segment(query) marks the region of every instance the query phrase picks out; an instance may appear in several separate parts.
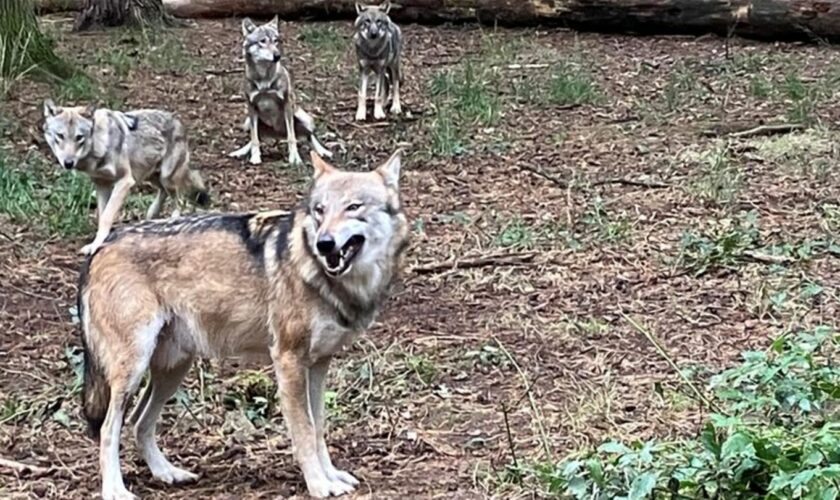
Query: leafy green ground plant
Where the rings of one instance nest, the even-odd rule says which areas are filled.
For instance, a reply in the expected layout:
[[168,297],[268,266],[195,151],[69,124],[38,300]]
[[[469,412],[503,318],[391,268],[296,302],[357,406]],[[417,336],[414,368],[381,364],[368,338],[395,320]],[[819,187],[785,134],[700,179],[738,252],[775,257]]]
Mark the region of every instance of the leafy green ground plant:
[[840,335],[829,327],[819,327],[815,330],[779,337],[766,352],[746,351],[741,365],[721,373],[711,379],[711,388],[723,410],[711,415],[696,439],[680,441],[654,441],[630,443],[607,442],[595,450],[577,454],[559,463],[534,464],[529,471],[549,495],[565,498],[605,500],[609,499],[638,500],[652,498],[687,499],[736,499],[759,498],[774,500],[797,498],[818,500],[835,500],[840,493],[840,368],[834,362],[840,346]]

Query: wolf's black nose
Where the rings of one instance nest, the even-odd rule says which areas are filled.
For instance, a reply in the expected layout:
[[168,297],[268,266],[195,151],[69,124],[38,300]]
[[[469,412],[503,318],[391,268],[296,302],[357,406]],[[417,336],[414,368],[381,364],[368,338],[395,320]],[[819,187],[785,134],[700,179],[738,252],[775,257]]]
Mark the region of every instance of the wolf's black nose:
[[75,161],[71,159],[67,159],[65,160],[64,160],[63,164],[66,169],[71,169],[74,167],[75,163]]
[[276,54],[273,56],[273,60],[275,63],[280,61],[281,60],[281,56],[280,54]]
[[323,255],[327,255],[333,252],[336,246],[335,239],[331,236],[327,235],[323,235],[317,240],[316,247],[319,253]]

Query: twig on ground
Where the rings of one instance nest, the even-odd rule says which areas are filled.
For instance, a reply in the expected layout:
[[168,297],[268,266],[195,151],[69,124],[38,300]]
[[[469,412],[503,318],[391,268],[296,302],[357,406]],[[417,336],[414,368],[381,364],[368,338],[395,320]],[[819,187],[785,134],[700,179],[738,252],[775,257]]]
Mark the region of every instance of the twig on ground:
[[244,72],[243,68],[220,69],[208,68],[210,69],[205,69],[205,73],[216,75],[222,75],[235,74]]
[[782,255],[773,255],[749,250],[745,250],[742,255],[750,259],[760,263],[771,264],[789,264],[797,262],[793,257]]
[[629,316],[622,310],[618,311],[624,319],[639,332],[643,334],[659,353],[669,364],[682,380],[703,403],[710,409],[719,413],[723,413],[719,407],[702,393],[678,367],[671,356],[667,353],[662,345],[649,330],[643,327]]
[[613,178],[594,182],[591,186],[598,186],[610,184],[618,184],[630,186],[642,187],[656,189],[669,188],[672,186],[666,183],[653,181],[648,181],[636,180],[621,178]]
[[742,138],[758,136],[764,136],[789,133],[795,131],[804,129],[804,125],[796,123],[791,123],[789,124],[763,125],[746,130],[730,133],[729,136],[735,138]]
[[517,166],[519,169],[528,171],[554,183],[560,187],[565,189],[570,187],[568,183],[560,179],[545,172],[537,167],[531,165],[525,164],[521,164]]
[[442,262],[434,262],[415,266],[410,269],[411,272],[417,274],[431,274],[439,272],[460,269],[476,268],[490,266],[515,266],[529,264],[537,254],[532,252],[530,253],[498,253],[472,258],[452,259]]
[[508,415],[508,410],[504,403],[501,406],[507,439],[512,461],[515,468],[518,470],[519,466],[515,450],[515,444],[513,440]]
[[23,463],[18,461],[7,459],[0,457],[0,467],[10,469],[19,473],[24,472],[43,473],[47,473],[51,469],[35,465]]

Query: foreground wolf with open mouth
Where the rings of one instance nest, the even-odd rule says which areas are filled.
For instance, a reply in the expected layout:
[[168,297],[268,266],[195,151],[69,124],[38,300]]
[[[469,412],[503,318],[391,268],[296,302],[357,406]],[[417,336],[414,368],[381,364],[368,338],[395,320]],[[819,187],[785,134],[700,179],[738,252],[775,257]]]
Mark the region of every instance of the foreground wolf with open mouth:
[[306,205],[292,212],[232,215],[211,214],[144,223],[117,230],[85,263],[80,276],[78,302],[85,356],[83,407],[92,435],[100,435],[100,465],[104,500],[135,498],[125,487],[119,465],[119,440],[125,407],[148,367],[151,378],[129,421],[134,424],[137,447],[155,478],[167,483],[193,481],[197,476],[172,465],[160,451],[154,436],[157,419],[166,401],[174,394],[196,357],[250,356],[270,360],[276,372],[282,411],[288,426],[296,458],[302,470],[310,494],[318,498],[352,492],[359,480],[333,466],[325,440],[324,385],[331,358],[372,322],[398,272],[401,256],[407,242],[408,224],[401,207],[398,185],[401,159],[399,150],[383,165],[370,173],[345,172],[332,167],[313,152],[314,180]]

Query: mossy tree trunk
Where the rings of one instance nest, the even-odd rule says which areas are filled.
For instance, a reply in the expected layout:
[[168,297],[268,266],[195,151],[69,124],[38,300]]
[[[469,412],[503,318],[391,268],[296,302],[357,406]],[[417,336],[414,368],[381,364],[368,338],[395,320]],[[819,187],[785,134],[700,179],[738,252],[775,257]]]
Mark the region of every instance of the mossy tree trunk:
[[149,26],[181,26],[182,22],[173,17],[165,10],[162,0],[85,0],[84,5],[76,19],[74,30],[79,31],[105,27],[124,26],[142,27]]
[[55,54],[50,40],[40,32],[35,14],[34,5],[30,0],[0,0],[0,78],[15,79],[28,74],[43,77],[49,77],[61,79],[68,78],[74,74],[74,69]]

